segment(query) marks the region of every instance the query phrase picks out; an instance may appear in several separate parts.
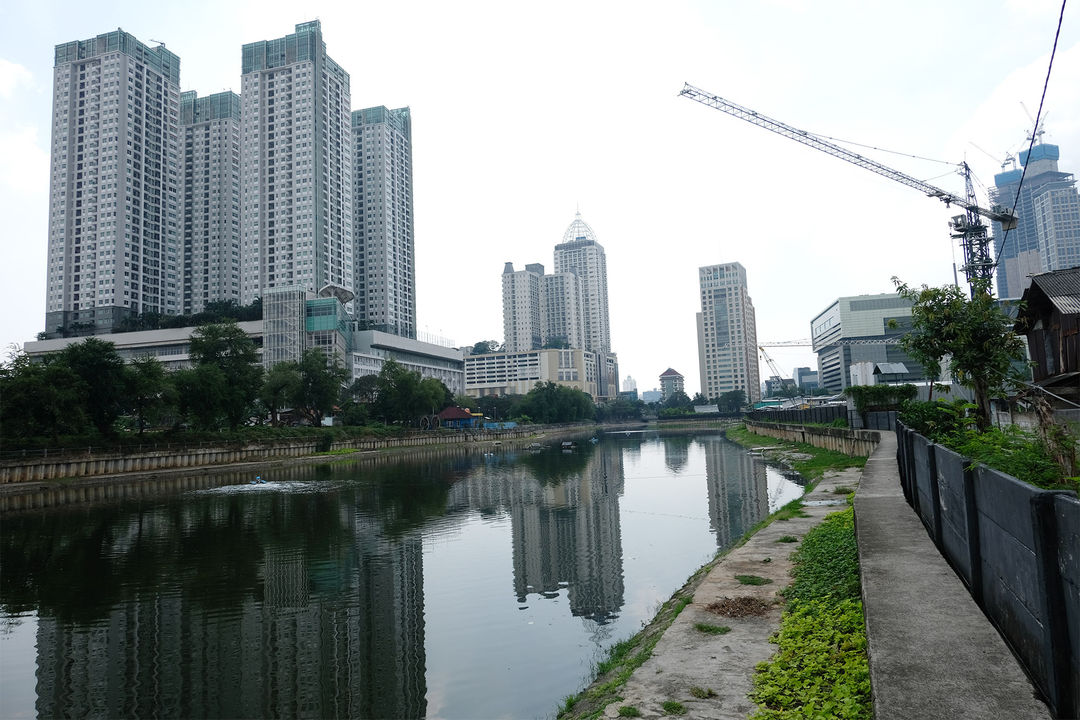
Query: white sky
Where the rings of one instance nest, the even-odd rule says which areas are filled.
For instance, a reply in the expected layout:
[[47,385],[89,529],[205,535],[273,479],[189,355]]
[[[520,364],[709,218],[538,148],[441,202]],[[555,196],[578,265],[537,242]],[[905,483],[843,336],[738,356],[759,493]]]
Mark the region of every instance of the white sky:
[[[966,158],[986,186],[1000,166],[974,145],[999,158],[1020,148],[1031,125],[1019,103],[1036,113],[1060,7],[1058,0],[866,2],[779,0],[748,2],[343,3],[274,1],[158,3],[6,2],[0,10],[0,297],[0,348],[32,339],[44,326],[52,66],[54,45],[122,28],[145,42],[162,41],[181,58],[181,88],[206,94],[240,87],[241,44],[291,34],[296,23],[319,18],[330,55],[351,74],[352,107],[410,105],[413,119],[418,317],[420,329],[465,344],[502,337],[500,276],[504,262],[553,264],[552,253],[579,206],[607,253],[613,349],[619,356],[621,376],[633,375],[641,391],[658,387],[658,375],[670,366],[684,375],[690,396],[699,389],[695,323],[698,266],[737,260],[746,267],[760,341],[807,339],[810,319],[839,296],[891,292],[894,274],[910,284],[950,283],[955,252],[945,225],[954,211],[918,192],[678,96],[685,81],[802,129],[955,163]],[[1046,103],[1046,141],[1061,145],[1061,170],[1080,171],[1080,12],[1075,1],[1067,9]],[[873,158],[923,180],[949,172],[948,166],[866,151]],[[769,350],[783,373],[817,363],[808,348]],[[949,174],[930,182],[962,194],[960,178]]]

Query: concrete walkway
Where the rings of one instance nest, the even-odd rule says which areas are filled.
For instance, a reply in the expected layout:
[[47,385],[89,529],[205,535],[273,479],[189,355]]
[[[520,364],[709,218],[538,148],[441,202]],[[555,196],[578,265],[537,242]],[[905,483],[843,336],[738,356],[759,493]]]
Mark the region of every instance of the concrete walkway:
[[933,544],[919,519],[902,496],[896,459],[896,434],[882,431],[882,441],[866,466],[855,500],[856,525],[869,647],[871,679],[876,720],[990,719],[1033,720],[1053,717],[1009,649]]

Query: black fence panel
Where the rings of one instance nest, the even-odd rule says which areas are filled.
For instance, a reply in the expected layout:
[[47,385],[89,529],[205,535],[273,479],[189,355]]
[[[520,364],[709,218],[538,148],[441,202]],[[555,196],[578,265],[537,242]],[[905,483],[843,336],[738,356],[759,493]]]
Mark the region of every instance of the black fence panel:
[[796,409],[782,410],[757,410],[747,413],[751,420],[761,422],[800,424],[811,423],[828,425],[838,420],[848,420],[847,406],[841,405],[834,405],[832,406],[823,406],[800,410]]
[[916,434],[913,439],[913,489],[916,496],[916,506],[919,516],[931,537],[937,545],[939,539],[935,531],[936,526],[934,518],[936,513],[935,492],[933,488],[936,483],[935,470],[933,466],[933,444],[923,437]]
[[969,533],[964,478],[967,461],[964,457],[939,445],[935,445],[934,450],[939,502],[939,511],[941,526],[941,535],[939,545],[943,553],[968,587],[972,588],[971,555],[968,541]]
[[899,470],[904,493],[939,549],[969,588],[973,597],[1009,644],[1058,717],[1074,717],[1080,710],[1080,502],[1072,493],[1041,490],[998,471],[981,466],[971,467],[971,460],[935,444],[900,424],[897,428]]
[[1071,707],[1074,714],[1080,715],[1080,499],[1060,494],[1054,497],[1054,511],[1057,533],[1057,567],[1060,573],[1063,610],[1064,637],[1073,639],[1066,651],[1058,660],[1063,666],[1067,677],[1072,679],[1071,688]]

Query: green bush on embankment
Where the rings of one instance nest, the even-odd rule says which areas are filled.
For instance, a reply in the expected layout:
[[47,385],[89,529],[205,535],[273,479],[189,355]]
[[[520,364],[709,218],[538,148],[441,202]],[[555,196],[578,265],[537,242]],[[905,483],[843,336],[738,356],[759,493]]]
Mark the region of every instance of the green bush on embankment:
[[793,583],[784,593],[787,604],[779,632],[773,639],[778,645],[778,652],[770,661],[758,665],[751,697],[760,707],[751,720],[793,720],[797,718],[836,718],[840,720],[868,720],[872,715],[867,645],[860,592],[858,555],[855,539],[853,509],[831,515],[809,532],[794,557]]

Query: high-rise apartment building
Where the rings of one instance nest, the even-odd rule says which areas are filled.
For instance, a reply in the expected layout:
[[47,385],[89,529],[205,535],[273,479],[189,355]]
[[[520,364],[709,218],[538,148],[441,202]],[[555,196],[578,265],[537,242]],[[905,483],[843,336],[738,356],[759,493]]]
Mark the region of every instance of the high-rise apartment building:
[[715,400],[727,391],[743,390],[747,402],[755,402],[761,398],[759,369],[757,352],[755,312],[748,291],[746,270],[739,262],[699,267],[699,283],[702,310],[697,316],[701,392],[708,400]]
[[991,191],[991,203],[1016,209],[1018,225],[1006,235],[998,222],[993,223],[997,268],[997,296],[1004,298],[1019,298],[1030,283],[1030,275],[1048,271],[1064,269],[1080,265],[1080,202],[1073,175],[1058,170],[1059,146],[1040,142],[1031,149],[1020,153],[1019,158],[1026,171],[1013,169],[995,175],[995,186]]
[[611,353],[611,348],[606,261],[605,249],[597,242],[595,233],[589,225],[584,222],[579,211],[564,234],[563,242],[554,247],[554,273],[573,273],[581,279],[583,292],[582,301],[582,310],[584,329],[584,348],[597,353]]
[[506,262],[504,268],[502,280],[505,352],[522,352],[541,348],[543,343],[541,319],[541,279],[544,274],[544,267],[540,264],[528,264],[524,270],[515,271],[511,262]]
[[518,352],[550,347],[584,349],[583,292],[581,279],[573,272],[545,274],[543,265],[538,263],[528,264],[522,271],[515,271],[511,262],[506,262],[502,277],[504,328],[504,338],[507,352]]
[[583,301],[584,290],[582,280],[577,274],[570,272],[561,272],[541,276],[541,319],[543,344],[551,346],[563,346],[567,348],[583,348],[585,344],[584,330]]
[[152,49],[120,29],[91,38],[55,46],[47,283],[46,333],[53,336],[73,332],[106,333],[128,315],[146,312],[175,313],[179,310],[177,293],[179,58],[161,45]]
[[328,284],[353,291],[353,154],[349,75],[328,56],[318,20],[296,25],[295,33],[278,39],[244,44],[242,51],[241,136],[241,302],[247,304],[274,288],[294,287],[316,293]]
[[354,111],[351,116],[354,147],[354,165],[353,186],[355,255],[354,259],[355,317],[367,327],[411,338],[416,338],[416,303],[412,163],[411,118],[409,107],[391,109],[380,106]]
[[200,98],[194,90],[180,93],[182,230],[181,234],[180,311],[186,314],[201,313],[209,303],[217,301],[240,301],[240,97],[232,92],[223,92]]
[[684,376],[671,368],[669,368],[659,376],[661,388],[662,399],[666,401],[676,393],[685,393]]

